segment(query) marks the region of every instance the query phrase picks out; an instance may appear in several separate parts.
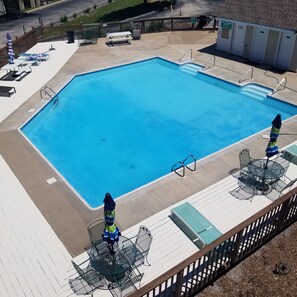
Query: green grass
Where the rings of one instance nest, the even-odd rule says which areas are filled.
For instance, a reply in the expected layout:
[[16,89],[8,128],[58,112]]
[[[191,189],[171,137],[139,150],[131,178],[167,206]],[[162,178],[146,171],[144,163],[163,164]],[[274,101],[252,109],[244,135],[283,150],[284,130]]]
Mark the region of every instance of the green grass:
[[104,6],[91,11],[90,13],[67,22],[65,25],[73,25],[82,23],[87,24],[105,22],[114,22],[119,21],[136,16],[149,12],[156,10],[161,10],[165,7],[170,5],[170,1],[159,1],[148,3],[145,5],[143,0],[117,0]]

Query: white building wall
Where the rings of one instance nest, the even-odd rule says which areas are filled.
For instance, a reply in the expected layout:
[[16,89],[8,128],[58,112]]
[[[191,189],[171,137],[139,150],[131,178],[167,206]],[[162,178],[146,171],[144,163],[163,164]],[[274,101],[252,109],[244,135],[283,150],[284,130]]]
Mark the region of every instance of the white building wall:
[[231,48],[232,37],[233,27],[233,22],[231,21],[226,20],[222,19],[219,19],[218,30],[217,46],[216,46],[218,50],[229,52],[230,52]]
[[[264,61],[266,50],[270,50],[267,46],[267,39],[269,30],[279,31],[282,37],[277,41],[278,43],[275,62],[273,66],[276,66],[284,68],[289,68],[292,60],[294,46],[296,39],[296,35],[294,31],[278,29],[249,23],[245,23],[226,19],[221,19],[219,18],[217,43],[215,47],[219,50],[231,53],[236,55],[243,56],[245,55],[245,35],[247,25],[252,26],[255,28],[253,35],[253,42],[251,47],[250,56],[246,57],[246,58],[260,62]],[[287,59],[283,58],[287,55]]]
[[4,5],[2,0],[0,0],[0,15],[4,15],[6,12]]

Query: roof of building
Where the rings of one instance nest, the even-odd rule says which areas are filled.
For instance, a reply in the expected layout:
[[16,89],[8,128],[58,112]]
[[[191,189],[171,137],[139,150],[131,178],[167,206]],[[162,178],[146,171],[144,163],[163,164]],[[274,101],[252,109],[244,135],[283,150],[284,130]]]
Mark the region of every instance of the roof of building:
[[262,1],[256,0],[243,1],[233,0],[225,0],[214,9],[213,14],[218,17],[234,20],[251,23],[284,29],[293,30],[297,30],[297,23],[296,19],[297,11],[297,0],[260,0]]

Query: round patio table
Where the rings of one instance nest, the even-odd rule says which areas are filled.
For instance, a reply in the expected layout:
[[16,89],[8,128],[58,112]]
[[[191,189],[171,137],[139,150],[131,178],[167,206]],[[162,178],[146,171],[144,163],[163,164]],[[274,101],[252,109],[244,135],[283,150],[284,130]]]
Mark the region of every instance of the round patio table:
[[[266,181],[273,182],[281,178],[284,174],[284,169],[281,164],[275,161],[271,160],[268,161],[268,164],[266,159],[255,159],[249,163],[248,168],[249,172],[253,174],[255,176]],[[266,165],[267,162],[267,167]]]
[[133,257],[135,260],[136,254],[136,250],[134,244],[130,239],[123,236],[119,236],[119,242],[114,244],[114,253],[112,253],[110,247],[106,242],[102,241],[97,244],[93,246],[91,252],[89,253],[90,257],[90,261],[93,268],[97,271],[104,275],[106,279],[110,282],[115,282],[125,277],[127,271],[131,271],[133,263]]
[[284,174],[284,169],[281,164],[277,162],[269,159],[267,164],[267,159],[255,159],[248,164],[248,168],[249,172],[263,182],[261,184],[258,189],[258,190],[264,193],[268,192],[270,188],[270,184],[275,182],[281,178]]

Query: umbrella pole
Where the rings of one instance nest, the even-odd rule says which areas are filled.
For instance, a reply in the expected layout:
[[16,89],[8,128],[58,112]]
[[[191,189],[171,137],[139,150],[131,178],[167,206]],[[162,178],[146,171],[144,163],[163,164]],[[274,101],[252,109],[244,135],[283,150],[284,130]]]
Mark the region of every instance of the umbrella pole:
[[111,255],[114,255],[115,254],[114,250],[113,245],[108,244],[108,247]]

